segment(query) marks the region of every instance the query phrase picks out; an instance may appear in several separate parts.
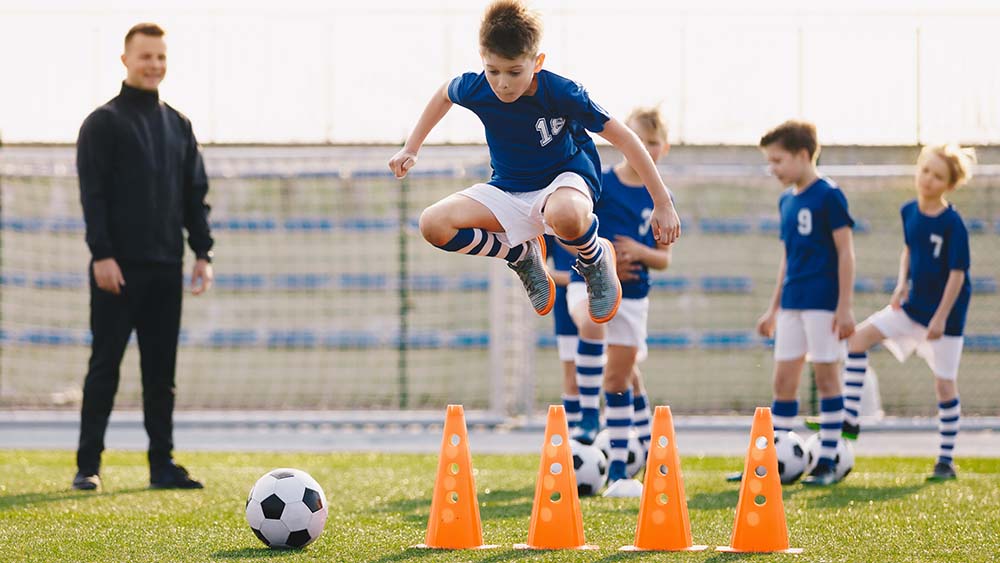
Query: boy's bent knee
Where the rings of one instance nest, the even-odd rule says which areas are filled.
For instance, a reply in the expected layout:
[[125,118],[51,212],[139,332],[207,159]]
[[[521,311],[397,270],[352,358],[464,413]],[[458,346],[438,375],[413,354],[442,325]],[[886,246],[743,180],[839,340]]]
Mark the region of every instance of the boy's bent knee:
[[421,214],[419,220],[419,227],[421,234],[426,241],[435,246],[441,247],[447,244],[454,236],[456,230],[449,224],[447,215],[439,208],[432,206],[425,209]]

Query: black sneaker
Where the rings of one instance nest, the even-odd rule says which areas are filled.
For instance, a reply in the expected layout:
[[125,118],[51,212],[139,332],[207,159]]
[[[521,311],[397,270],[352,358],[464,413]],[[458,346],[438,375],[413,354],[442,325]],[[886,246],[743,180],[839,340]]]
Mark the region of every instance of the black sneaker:
[[97,490],[101,485],[101,481],[98,474],[86,474],[82,472],[78,472],[75,476],[72,483],[72,488],[76,490],[87,491]]
[[[842,426],[842,436],[843,438],[856,441],[860,433],[860,424],[852,424],[845,420]],[[805,426],[809,429],[815,431],[820,431],[820,419],[817,417],[807,417],[805,420]]]
[[202,483],[191,478],[188,472],[183,466],[172,464],[157,468],[151,468],[150,488],[155,489],[203,489]]
[[938,482],[957,479],[957,475],[953,463],[937,462],[934,467],[932,476],[927,477],[927,481]]
[[809,486],[827,486],[835,484],[839,481],[838,480],[835,472],[833,466],[824,464],[819,464],[813,470],[807,478],[803,479],[802,484]]
[[742,471],[740,472],[732,473],[726,476],[726,482],[741,482],[743,475]]

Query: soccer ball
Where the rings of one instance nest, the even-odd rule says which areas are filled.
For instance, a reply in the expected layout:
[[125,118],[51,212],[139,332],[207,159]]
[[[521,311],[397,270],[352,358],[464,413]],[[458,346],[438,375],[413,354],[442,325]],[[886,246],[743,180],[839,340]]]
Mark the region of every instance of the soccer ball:
[[296,469],[280,468],[271,471],[261,477],[251,489],[246,502],[245,515],[252,531],[264,544],[272,548],[302,548],[320,536],[328,515],[328,509],[323,489],[307,472]]
[[777,456],[779,476],[782,484],[790,484],[799,479],[806,470],[807,462],[804,440],[795,432],[789,431],[787,432],[776,432],[774,436],[774,442]]
[[[628,478],[633,478],[640,472],[646,461],[646,452],[639,441],[637,432],[632,428],[629,433],[628,454],[626,461],[626,473]],[[603,452],[610,462],[610,438],[607,429],[598,433],[593,444]]]
[[608,474],[608,462],[602,451],[595,446],[582,444],[574,440],[570,441],[578,492],[579,496],[588,496],[596,494],[603,488],[606,483]]
[[[838,481],[843,479],[850,473],[854,466],[855,460],[853,448],[848,440],[841,438],[838,442],[837,450],[835,460],[835,473]],[[811,473],[818,463],[820,455],[821,444],[819,434],[813,434],[806,442],[805,446],[807,462],[806,472]]]

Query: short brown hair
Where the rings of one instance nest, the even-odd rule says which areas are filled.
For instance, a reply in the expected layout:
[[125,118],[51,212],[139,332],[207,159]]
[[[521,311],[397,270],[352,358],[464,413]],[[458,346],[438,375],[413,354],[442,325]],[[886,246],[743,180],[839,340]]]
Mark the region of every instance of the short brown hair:
[[496,0],[486,9],[480,28],[480,48],[508,59],[516,59],[523,56],[534,56],[538,54],[542,30],[541,17],[518,0]]
[[949,170],[948,185],[958,187],[968,182],[972,176],[971,168],[977,162],[976,151],[972,148],[964,148],[954,143],[946,143],[935,145],[929,145],[922,148],[918,161],[923,160],[932,154],[939,156],[946,164]]
[[631,112],[626,120],[626,124],[634,120],[644,125],[666,143],[668,136],[668,128],[666,123],[663,119],[659,107],[653,107],[649,108],[643,107],[637,107]]
[[759,141],[759,146],[763,148],[776,143],[780,144],[784,149],[792,153],[802,150],[806,150],[811,160],[815,160],[818,156],[820,148],[817,138],[816,126],[812,123],[804,120],[788,120],[766,133]]
[[158,24],[150,22],[142,22],[131,27],[125,36],[124,43],[126,47],[133,36],[139,34],[155,37],[163,37],[166,33]]

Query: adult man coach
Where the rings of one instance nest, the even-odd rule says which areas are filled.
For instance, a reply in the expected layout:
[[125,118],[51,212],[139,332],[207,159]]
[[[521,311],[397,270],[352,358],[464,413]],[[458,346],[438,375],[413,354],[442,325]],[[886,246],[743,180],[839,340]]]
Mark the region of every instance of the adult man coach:
[[119,95],[90,114],[81,127],[77,147],[77,164],[87,241],[91,254],[90,280],[92,351],[84,387],[75,489],[92,491],[100,486],[100,464],[107,425],[120,378],[120,364],[133,328],[136,332],[141,359],[144,421],[149,440],[150,487],[155,488],[202,488],[201,483],[191,478],[186,470],[172,461],[172,420],[175,392],[175,368],[183,286],[183,229],[197,258],[191,277],[192,294],[198,295],[212,287],[211,249],[213,244],[208,221],[209,206],[205,202],[208,184],[203,162],[189,119],[159,100],[158,87],[166,72],[166,48],[163,29],[152,23],[140,23],[128,30],[121,59],[128,72]]

